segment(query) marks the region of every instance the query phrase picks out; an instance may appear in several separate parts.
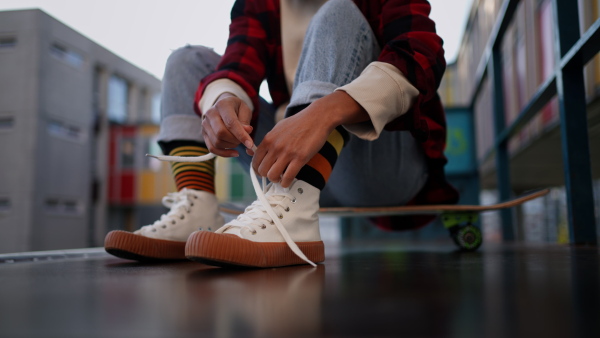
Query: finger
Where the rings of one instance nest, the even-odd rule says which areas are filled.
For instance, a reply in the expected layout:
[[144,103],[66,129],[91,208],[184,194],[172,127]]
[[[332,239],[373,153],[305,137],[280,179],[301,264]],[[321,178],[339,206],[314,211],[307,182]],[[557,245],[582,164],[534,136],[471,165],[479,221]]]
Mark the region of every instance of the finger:
[[[268,174],[276,160],[276,158],[273,153],[274,152],[268,152],[264,157],[258,167],[257,173],[261,176],[266,178]],[[280,178],[276,178],[277,183],[278,182]]]
[[228,128],[225,124],[220,115],[215,116],[206,120],[209,123],[215,137],[213,140],[213,143],[220,148],[224,148],[217,144],[217,140],[223,142],[234,145],[231,147],[236,147],[240,142],[228,129]]
[[239,153],[235,150],[231,149],[223,149],[215,148],[209,138],[205,138],[205,141],[206,145],[210,152],[216,155],[223,157],[239,157]]
[[239,142],[233,143],[217,139],[217,141],[213,142],[214,146],[220,149],[229,149],[236,148],[239,144]]
[[203,129],[207,131],[211,137],[211,142],[214,146],[216,148],[221,149],[225,149],[236,148],[239,144],[236,139],[232,137],[229,139],[233,140],[233,142],[225,140],[220,139],[215,132],[211,124],[206,120],[204,121],[203,122]]
[[207,141],[208,143],[207,139],[211,141],[211,145],[213,140],[214,142],[214,133],[212,130],[212,128],[209,122],[206,119],[202,121],[202,133],[206,143]]
[[289,187],[299,172],[305,164],[299,161],[295,160],[293,160],[287,167],[284,172],[282,176],[281,182],[281,186],[285,188]]
[[243,125],[244,130],[249,134],[252,132],[253,128],[251,125]]
[[[266,154],[266,147],[262,144],[254,151],[254,153],[252,163],[253,170],[258,173],[258,168]],[[263,143],[265,143],[264,139]]]
[[254,156],[254,153],[252,149],[246,149],[246,153],[250,156]]
[[280,158],[273,164],[267,174],[267,178],[272,182],[279,183],[282,179],[282,175],[289,162]]
[[210,152],[216,155],[224,157],[237,157],[240,155],[237,151],[229,149],[219,148],[214,145],[214,137],[213,132],[209,124],[203,130],[204,136],[204,140],[207,147]]
[[[248,132],[244,128],[239,116],[235,114],[232,110],[227,109],[221,113],[222,120],[227,129],[238,141],[242,143],[245,147],[250,149],[254,144]],[[244,112],[244,108],[249,111],[249,109],[243,102],[240,107]],[[243,124],[248,125],[250,122],[249,117]],[[239,113],[242,114],[242,112]]]
[[244,125],[250,125],[252,116],[252,112],[248,106],[247,104],[246,104],[242,101],[239,108],[238,120]]

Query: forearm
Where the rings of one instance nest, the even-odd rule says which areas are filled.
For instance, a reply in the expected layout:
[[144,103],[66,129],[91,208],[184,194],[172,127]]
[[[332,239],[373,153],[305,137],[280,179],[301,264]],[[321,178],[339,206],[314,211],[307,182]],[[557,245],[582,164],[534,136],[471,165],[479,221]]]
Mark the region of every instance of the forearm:
[[352,124],[369,121],[370,117],[365,109],[346,93],[342,91],[335,91],[335,92],[315,101],[305,109],[298,113],[311,119],[315,123],[315,127],[323,127],[330,131],[338,126],[348,124]]

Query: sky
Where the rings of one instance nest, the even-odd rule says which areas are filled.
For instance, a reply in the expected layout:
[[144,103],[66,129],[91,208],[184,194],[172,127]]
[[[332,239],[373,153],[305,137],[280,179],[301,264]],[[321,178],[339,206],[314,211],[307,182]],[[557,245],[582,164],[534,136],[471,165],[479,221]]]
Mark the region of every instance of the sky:
[[[52,16],[116,54],[160,79],[163,75],[165,62],[171,51],[187,44],[198,44],[214,48],[220,55],[224,52],[228,35],[229,15],[233,0],[106,0],[99,1],[80,0],[0,0],[0,11],[13,9],[40,8]],[[462,37],[468,14],[473,0],[431,0],[432,8],[431,17],[436,21],[438,33],[444,40],[447,60],[451,62],[455,59]]]

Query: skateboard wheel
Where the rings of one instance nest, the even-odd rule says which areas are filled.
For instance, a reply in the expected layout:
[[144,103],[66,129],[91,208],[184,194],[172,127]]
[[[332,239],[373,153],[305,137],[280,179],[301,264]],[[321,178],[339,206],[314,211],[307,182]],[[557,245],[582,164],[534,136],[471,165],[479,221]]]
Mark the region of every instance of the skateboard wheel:
[[464,251],[474,251],[478,249],[482,243],[482,237],[481,232],[479,228],[472,225],[468,225],[464,226],[460,226],[457,231],[453,233],[453,239],[460,249]]

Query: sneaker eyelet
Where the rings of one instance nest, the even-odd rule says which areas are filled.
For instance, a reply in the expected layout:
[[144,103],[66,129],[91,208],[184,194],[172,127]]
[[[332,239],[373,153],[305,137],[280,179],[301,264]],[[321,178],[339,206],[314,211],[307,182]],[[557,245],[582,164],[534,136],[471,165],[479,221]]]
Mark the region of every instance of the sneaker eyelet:
[[156,232],[157,230],[156,229],[152,229],[152,232]]
[[279,219],[283,219],[283,214],[279,215],[278,216]]
[[271,225],[274,225],[274,221],[272,219],[270,222]]
[[201,227],[199,227],[198,230],[201,231],[204,229]]
[[184,215],[181,215],[180,219],[182,220],[186,217]]
[[284,211],[289,212],[290,210],[289,206],[288,208],[287,206],[285,210],[284,208]]
[[162,225],[162,228],[165,229],[168,227],[166,225]]
[[297,200],[295,197],[291,202],[295,204],[297,201]]
[[212,231],[211,227],[208,227],[208,231]]
[[257,231],[255,230],[250,234],[255,235],[257,234]]
[[192,203],[191,201],[190,206],[193,207],[194,205],[193,201]]
[[171,223],[174,225],[175,223],[176,225],[176,221],[174,219]]
[[262,224],[261,229],[266,229],[266,227],[267,226],[263,225]]
[[302,188],[298,188],[298,190],[297,190],[299,194],[302,194],[303,193],[303,189]]
[[198,197],[194,195],[194,199],[198,199]]

